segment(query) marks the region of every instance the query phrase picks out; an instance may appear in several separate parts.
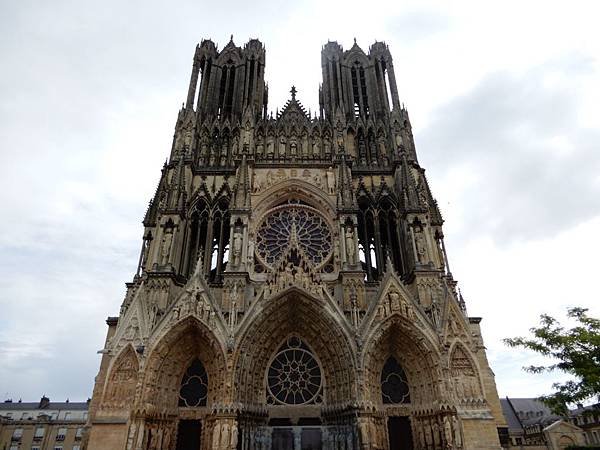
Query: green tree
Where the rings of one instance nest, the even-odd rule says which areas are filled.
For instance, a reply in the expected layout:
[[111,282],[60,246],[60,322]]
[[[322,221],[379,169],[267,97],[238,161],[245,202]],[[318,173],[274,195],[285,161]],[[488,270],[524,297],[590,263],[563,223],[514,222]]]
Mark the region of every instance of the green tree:
[[505,344],[511,347],[520,347],[531,350],[554,360],[553,364],[538,366],[532,365],[523,368],[526,372],[537,373],[560,371],[572,375],[574,379],[561,383],[553,383],[554,393],[539,398],[556,414],[566,414],[568,404],[580,403],[592,399],[600,402],[600,320],[589,316],[586,308],[568,308],[567,316],[573,319],[577,323],[571,328],[565,328],[554,318],[546,314],[540,315],[540,323],[538,327],[531,328],[532,337],[520,337],[504,339]]

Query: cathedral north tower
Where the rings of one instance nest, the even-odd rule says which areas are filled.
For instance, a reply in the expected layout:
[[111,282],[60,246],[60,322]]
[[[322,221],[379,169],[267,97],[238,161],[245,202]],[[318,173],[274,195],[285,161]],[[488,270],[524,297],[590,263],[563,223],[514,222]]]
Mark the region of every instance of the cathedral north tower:
[[443,220],[417,156],[408,112],[400,104],[391,54],[386,44],[377,41],[365,52],[356,43],[348,50],[330,41],[322,49],[318,115],[310,116],[292,85],[289,99],[275,115],[268,113],[268,88],[264,78],[265,47],[254,38],[240,48],[232,40],[221,50],[209,39],[196,46],[185,106],[178,113],[172,147],[143,220],[144,230],[137,273],[130,282],[118,317],[109,317],[107,337],[90,407],[88,446],[89,450],[236,450],[498,449],[505,426],[493,376],[486,357],[477,318],[469,317],[451,273],[444,243]]

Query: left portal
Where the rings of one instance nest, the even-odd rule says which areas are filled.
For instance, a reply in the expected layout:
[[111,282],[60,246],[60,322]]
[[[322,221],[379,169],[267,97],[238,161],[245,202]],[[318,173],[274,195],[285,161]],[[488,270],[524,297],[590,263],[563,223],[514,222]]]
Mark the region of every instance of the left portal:
[[177,437],[177,445],[176,450],[200,450],[201,428],[201,422],[198,420],[181,420],[179,423]]

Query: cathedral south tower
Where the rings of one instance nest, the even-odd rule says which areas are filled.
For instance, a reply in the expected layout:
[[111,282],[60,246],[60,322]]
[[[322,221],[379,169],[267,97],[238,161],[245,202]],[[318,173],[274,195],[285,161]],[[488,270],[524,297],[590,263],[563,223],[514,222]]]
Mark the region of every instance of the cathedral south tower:
[[399,100],[391,53],[385,44],[377,41],[365,52],[356,43],[347,51],[334,41],[322,47],[318,113],[308,113],[292,85],[289,99],[274,115],[268,113],[268,88],[264,78],[266,58],[263,43],[253,39],[240,48],[231,41],[221,50],[209,39],[196,46],[185,106],[178,113],[172,145],[146,212],[138,270],[130,282],[118,317],[108,317],[108,333],[90,407],[88,450],[387,450],[498,449],[505,426],[493,375],[487,360],[477,318],[469,317],[450,270],[444,243],[443,220],[417,156],[409,117]]

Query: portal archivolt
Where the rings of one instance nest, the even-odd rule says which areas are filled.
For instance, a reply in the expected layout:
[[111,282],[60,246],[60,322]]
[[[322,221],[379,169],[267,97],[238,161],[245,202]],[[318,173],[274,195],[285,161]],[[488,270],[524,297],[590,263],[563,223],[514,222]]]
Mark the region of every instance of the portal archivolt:
[[[280,358],[282,362],[297,358],[297,363],[303,364],[302,373],[306,372],[309,380],[314,384],[320,384],[314,393],[312,388],[305,391],[297,398],[299,404],[318,401],[322,389],[323,402],[332,404],[349,398],[355,383],[354,359],[349,340],[342,328],[324,308],[322,300],[311,298],[293,289],[287,291],[282,297],[270,299],[255,321],[245,331],[240,340],[236,356],[234,377],[236,389],[235,396],[238,401],[253,404],[267,404],[267,373],[279,356],[287,353],[287,358]],[[272,374],[284,376],[277,363]],[[274,404],[281,403],[275,394],[272,399]],[[317,381],[317,366],[322,380]],[[296,376],[300,376],[301,372],[295,369]]]
[[[435,387],[438,379],[439,365],[435,363],[435,351],[432,346],[428,345],[427,340],[415,326],[398,316],[392,316],[378,326],[367,341],[363,355],[363,364],[365,376],[366,394],[375,403],[409,403],[416,405],[427,403],[434,399]],[[384,389],[391,389],[392,385],[388,383],[396,384],[397,391],[391,390],[386,393]],[[402,382],[406,384],[405,388],[401,386]],[[398,401],[391,400],[397,397]]]
[[212,332],[194,318],[187,318],[177,325],[154,347],[149,356],[145,375],[144,404],[149,403],[161,408],[175,408],[179,406],[200,406],[209,405],[218,398],[223,398],[226,372],[226,364],[223,350]]

